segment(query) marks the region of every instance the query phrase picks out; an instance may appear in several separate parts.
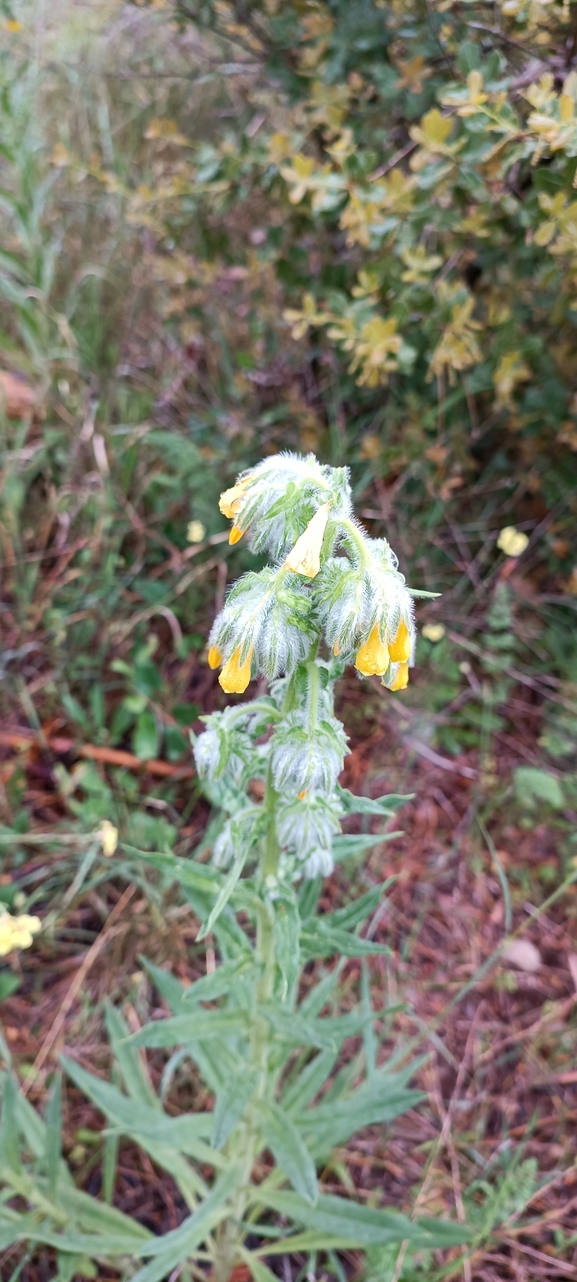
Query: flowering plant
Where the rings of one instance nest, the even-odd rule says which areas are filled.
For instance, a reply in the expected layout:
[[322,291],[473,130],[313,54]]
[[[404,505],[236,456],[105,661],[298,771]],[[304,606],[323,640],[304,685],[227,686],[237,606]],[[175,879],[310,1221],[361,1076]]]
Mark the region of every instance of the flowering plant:
[[[145,962],[149,975],[172,1011],[171,1017],[152,1021],[131,1035],[118,1010],[107,1010],[108,1030],[117,1065],[115,1085],[94,1076],[72,1060],[64,1060],[67,1073],[109,1120],[109,1135],[127,1134],[172,1175],[189,1213],[178,1227],[159,1238],[120,1212],[77,1192],[73,1201],[61,1158],[47,1171],[43,1135],[38,1131],[37,1216],[12,1212],[5,1243],[24,1236],[48,1244],[66,1259],[71,1252],[128,1270],[133,1282],[159,1282],[178,1275],[227,1282],[241,1265],[256,1282],[275,1282],[266,1259],[303,1252],[315,1277],[319,1253],[340,1277],[339,1251],[399,1243],[424,1253],[464,1241],[463,1228],[369,1206],[323,1191],[316,1172],[328,1169],[334,1151],[364,1126],[385,1124],[424,1098],[407,1085],[414,1068],[400,1054],[380,1063],[374,1025],[392,1010],[372,1010],[367,971],[358,1007],[343,1015],[334,1013],[340,968],[319,969],[303,997],[300,982],[303,964],[337,956],[362,958],[390,951],[357,931],[382,900],[387,885],[377,885],[341,909],[319,915],[320,874],[330,872],[335,861],[388,838],[339,834],[340,818],[353,812],[389,818],[404,797],[357,798],[337,783],[348,741],[333,709],[333,684],[350,660],[362,676],[377,674],[391,690],[405,687],[414,648],[413,601],[386,540],[370,540],[353,518],[347,470],[322,466],[313,458],[279,457],[262,462],[221,497],[221,508],[232,520],[232,542],[246,533],[254,550],[269,550],[273,564],[239,579],[211,632],[209,658],[227,692],[243,693],[253,673],[269,678],[269,692],[211,715],[194,746],[198,771],[207,795],[218,811],[204,842],[213,848],[213,864],[156,853],[141,856],[182,885],[190,905],[203,922],[199,939],[211,932],[220,961],[187,988],[168,972]],[[163,1108],[173,1075],[186,1057],[195,1061],[214,1097],[214,1109],[176,1116]],[[152,1084],[140,1048],[179,1047],[164,1071],[160,1099]],[[13,1106],[14,1125],[31,1128],[25,1105]],[[107,1171],[105,1196],[112,1198],[115,1171]],[[100,835],[116,844],[115,829]],[[23,1183],[17,1170],[9,1182]]]
[[[268,551],[273,562],[260,571],[247,573],[234,586],[210,633],[208,660],[211,667],[221,667],[219,681],[226,693],[244,693],[253,675],[261,674],[270,682],[270,694],[207,717],[207,729],[194,744],[198,773],[228,816],[214,844],[214,859],[219,866],[235,862],[238,872],[268,826],[275,849],[268,872],[283,881],[330,873],[333,865],[332,845],[349,802],[337,785],[348,743],[342,725],[334,716],[333,686],[347,664],[353,662],[360,676],[378,675],[390,691],[405,689],[415,646],[412,597],[386,539],[370,539],[353,517],[348,470],[320,465],[314,456],[279,455],[265,460],[221,496],[220,510],[233,521],[229,541],[234,544],[246,533],[253,551]],[[260,778],[266,789],[264,806],[246,799],[247,783]],[[274,823],[266,818],[274,807]]]

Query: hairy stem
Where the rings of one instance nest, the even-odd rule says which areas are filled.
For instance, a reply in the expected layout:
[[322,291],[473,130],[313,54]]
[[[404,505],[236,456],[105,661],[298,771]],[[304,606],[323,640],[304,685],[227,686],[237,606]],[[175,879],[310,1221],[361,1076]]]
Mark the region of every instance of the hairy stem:
[[[241,1158],[243,1162],[243,1177],[231,1201],[230,1214],[221,1226],[218,1235],[213,1274],[214,1282],[228,1282],[244,1236],[240,1223],[244,1217],[247,1199],[247,1193],[258,1145],[258,1126],[256,1117],[249,1114],[248,1118],[239,1122],[228,1143],[227,1150],[231,1160]],[[259,1006],[270,1002],[274,992],[275,964],[274,941],[274,914],[265,897],[258,904],[255,956],[260,972],[257,988],[257,999]],[[266,878],[276,876],[280,853],[276,829],[276,808],[278,797],[272,781],[270,763],[267,774],[264,805],[268,816],[267,832],[261,857],[261,873],[264,897],[266,893]],[[254,1016],[251,1037],[251,1062],[258,1075],[255,1097],[262,1098],[266,1089],[269,1046],[269,1024],[257,1011]]]

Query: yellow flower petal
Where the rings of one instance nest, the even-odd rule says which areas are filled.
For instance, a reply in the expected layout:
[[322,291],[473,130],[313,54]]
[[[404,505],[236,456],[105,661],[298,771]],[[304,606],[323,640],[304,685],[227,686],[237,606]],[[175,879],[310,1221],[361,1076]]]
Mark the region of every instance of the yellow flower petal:
[[518,557],[525,551],[530,541],[526,533],[517,530],[514,526],[508,526],[503,528],[500,532],[497,542],[497,546],[506,556],[513,557]]
[[392,681],[386,683],[387,688],[392,691],[404,690],[407,686],[409,682],[409,666],[407,662],[400,662],[398,666],[398,670]]
[[299,573],[309,578],[314,578],[320,570],[320,554],[329,514],[331,503],[327,502],[320,507],[309,522],[304,532],[297,540],[285,562],[285,567],[295,573]]
[[253,649],[252,645],[244,662],[240,664],[241,645],[234,652],[222,669],[219,678],[219,682],[223,690],[227,693],[243,693],[249,684],[251,676],[251,664]]
[[233,525],[230,531],[228,540],[230,545],[234,545],[240,541],[243,536],[244,532],[239,526]]
[[228,518],[233,519],[240,508],[243,496],[246,489],[251,483],[252,477],[246,477],[227,490],[221,493],[219,500],[219,508],[222,514]]
[[355,666],[364,676],[377,675],[384,675],[389,665],[389,649],[386,642],[382,641],[378,622],[373,628],[367,640],[358,651],[355,662]]
[[389,653],[391,661],[396,662],[408,662],[411,654],[411,638],[409,630],[403,620],[401,620],[394,640],[389,645]]
[[216,646],[211,646],[208,651],[208,664],[211,669],[214,670],[220,666],[222,662],[222,655],[220,649]]

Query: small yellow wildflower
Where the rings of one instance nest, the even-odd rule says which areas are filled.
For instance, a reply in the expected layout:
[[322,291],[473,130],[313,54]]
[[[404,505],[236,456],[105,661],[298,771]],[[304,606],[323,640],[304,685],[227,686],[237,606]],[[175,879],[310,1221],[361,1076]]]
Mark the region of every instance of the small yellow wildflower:
[[211,669],[214,670],[220,666],[222,662],[222,655],[218,646],[211,646],[208,651],[208,664]]
[[251,482],[252,477],[246,477],[227,490],[221,493],[219,500],[219,509],[224,516],[230,519],[234,519],[241,505],[244,492]]
[[229,545],[235,545],[242,538],[245,531],[235,524],[233,524],[229,534]]
[[411,653],[411,636],[404,620],[401,620],[394,639],[389,646],[390,661],[408,663]]
[[387,670],[390,659],[388,645],[381,639],[379,625],[376,622],[367,640],[358,651],[355,661],[355,666],[364,676],[377,675],[383,675]]
[[320,570],[320,554],[329,514],[331,503],[327,502],[320,507],[309,522],[304,532],[297,540],[285,563],[285,567],[295,573],[299,573],[309,578],[314,578]]
[[17,33],[22,30],[22,26],[21,22],[15,19],[8,19],[6,22],[6,28],[9,32],[13,33]]
[[116,850],[118,843],[118,830],[109,820],[105,819],[101,824],[98,833],[102,848],[102,853],[107,857],[112,857]]
[[513,557],[519,557],[526,549],[529,542],[529,538],[526,533],[518,530],[513,526],[507,526],[502,529],[497,540],[497,546],[506,556]]
[[425,624],[422,629],[422,636],[426,639],[433,643],[439,642],[445,634],[445,628],[443,624],[439,623]]
[[187,538],[190,543],[199,543],[204,539],[206,531],[205,527],[201,521],[197,520],[193,520],[189,522],[187,529]]
[[395,691],[404,690],[407,686],[409,682],[409,667],[408,662],[400,662],[398,665],[398,671],[393,675],[391,681],[383,682],[390,691]]
[[240,664],[240,657],[242,646],[239,646],[225,664],[219,676],[219,683],[224,691],[229,694],[234,693],[243,693],[249,684],[251,676],[251,663],[253,651],[252,645],[244,662]]
[[302,800],[306,797],[308,793],[308,789],[306,789],[297,794],[297,796],[298,800]]
[[0,956],[5,956],[14,949],[28,948],[31,944],[33,936],[41,929],[41,922],[38,917],[25,914],[13,917],[8,911],[0,913]]

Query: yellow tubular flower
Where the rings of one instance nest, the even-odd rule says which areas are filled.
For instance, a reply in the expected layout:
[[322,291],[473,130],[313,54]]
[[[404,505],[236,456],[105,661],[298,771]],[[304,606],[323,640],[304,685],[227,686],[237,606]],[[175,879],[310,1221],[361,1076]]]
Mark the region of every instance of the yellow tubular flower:
[[211,669],[214,670],[220,666],[222,662],[222,655],[220,649],[216,646],[211,646],[208,651],[208,664]]
[[33,936],[41,929],[41,922],[38,917],[25,914],[14,917],[8,911],[0,913],[0,956],[4,956],[16,948],[26,948],[31,945]]
[[240,664],[240,657],[242,646],[239,646],[225,664],[219,676],[219,682],[223,690],[227,693],[243,693],[249,684],[251,675],[251,663],[253,651],[252,645],[244,662]]
[[408,686],[409,680],[409,667],[408,662],[399,662],[399,669],[396,676],[391,684],[386,687],[390,690],[394,692],[395,691],[403,690]]
[[248,477],[243,480],[238,482],[232,487],[221,493],[219,500],[219,509],[224,516],[230,519],[234,519],[241,506],[242,498],[246,489],[251,483],[252,477]]
[[301,574],[309,578],[314,578],[320,570],[320,554],[329,514],[331,503],[327,502],[320,507],[309,522],[304,532],[297,540],[285,562],[285,567],[295,573]]
[[404,621],[405,620],[401,620],[395,637],[389,646],[389,652],[391,661],[405,663],[409,661],[411,653],[411,639],[409,631]]
[[386,643],[381,640],[378,622],[373,628],[367,640],[358,651],[355,662],[355,668],[365,676],[378,675],[384,675],[389,665],[389,649]]

